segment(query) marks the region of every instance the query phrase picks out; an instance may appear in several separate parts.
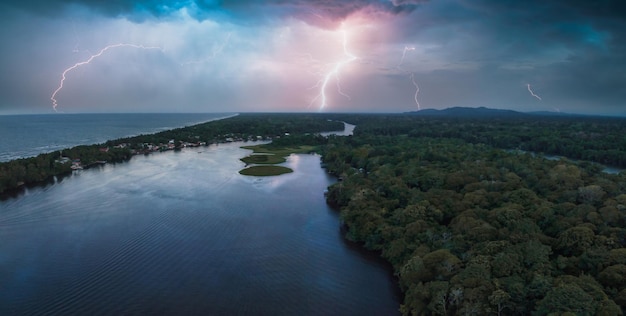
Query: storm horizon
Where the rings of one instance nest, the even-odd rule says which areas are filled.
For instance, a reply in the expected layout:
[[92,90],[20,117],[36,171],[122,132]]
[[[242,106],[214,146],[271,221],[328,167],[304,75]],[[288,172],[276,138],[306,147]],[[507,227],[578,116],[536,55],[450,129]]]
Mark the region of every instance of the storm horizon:
[[626,5],[616,1],[565,1],[363,0],[333,1],[324,0],[202,1],[128,0],[92,3],[86,0],[27,1],[0,4],[2,11],[3,71],[0,99],[0,114],[55,113],[202,112],[398,112],[455,107],[486,107],[526,112],[541,111],[626,116],[626,86]]

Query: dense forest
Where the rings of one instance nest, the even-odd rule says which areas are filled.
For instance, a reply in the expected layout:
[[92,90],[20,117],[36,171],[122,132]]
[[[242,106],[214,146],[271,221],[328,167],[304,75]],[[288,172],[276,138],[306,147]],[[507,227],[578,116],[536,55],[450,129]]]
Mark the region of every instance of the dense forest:
[[400,135],[408,135],[415,137],[452,138],[475,144],[485,144],[493,147],[510,150],[515,149],[551,155],[556,155],[578,160],[591,161],[615,167],[626,168],[626,155],[623,154],[626,149],[626,119],[610,117],[560,116],[523,115],[503,116],[471,116],[471,111],[447,116],[404,114],[382,115],[336,116],[337,120],[347,121],[358,126],[356,133],[391,136]]
[[[580,147],[583,154],[590,147],[601,157],[615,157],[615,165],[626,157],[624,142],[626,121],[613,119],[543,118],[537,120],[513,119],[492,119],[428,118],[413,116],[363,116],[339,118],[357,125],[353,137],[335,138],[325,147],[322,158],[325,166],[341,180],[329,188],[327,201],[341,209],[341,218],[347,229],[347,238],[376,251],[392,264],[405,297],[401,310],[404,315],[620,315],[626,306],[626,172],[616,175],[603,173],[598,165],[585,162],[551,161],[527,152],[502,150],[497,148],[516,148],[554,153],[576,152]],[[536,142],[537,135],[542,135],[542,141]]]
[[72,172],[73,167],[87,168],[95,164],[106,162],[111,163],[126,161],[136,154],[146,154],[157,151],[181,149],[183,147],[207,145],[215,143],[234,141],[265,140],[273,139],[280,142],[280,138],[286,135],[294,135],[293,140],[286,142],[303,141],[309,141],[305,134],[323,131],[335,131],[343,129],[343,123],[335,121],[330,121],[322,114],[251,114],[242,114],[226,119],[165,131],[159,133],[112,140],[102,144],[83,145],[54,152],[41,154],[35,157],[26,158],[0,163],[0,193],[18,190],[22,185],[37,185]]

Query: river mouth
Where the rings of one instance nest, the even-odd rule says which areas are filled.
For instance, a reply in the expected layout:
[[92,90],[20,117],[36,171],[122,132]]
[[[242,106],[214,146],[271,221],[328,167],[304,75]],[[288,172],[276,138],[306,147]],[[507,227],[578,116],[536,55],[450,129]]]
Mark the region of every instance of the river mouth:
[[291,155],[284,165],[293,169],[294,173],[273,177],[250,177],[237,174],[245,164],[238,160],[249,152],[232,143],[146,156],[136,156],[128,163],[104,166],[84,171],[49,186],[29,189],[24,195],[0,203],[0,284],[13,290],[0,298],[0,314],[186,314],[325,315],[340,314],[397,315],[400,301],[396,286],[390,277],[389,266],[356,249],[342,238],[337,214],[325,204],[323,190],[334,181],[321,167],[318,155]]

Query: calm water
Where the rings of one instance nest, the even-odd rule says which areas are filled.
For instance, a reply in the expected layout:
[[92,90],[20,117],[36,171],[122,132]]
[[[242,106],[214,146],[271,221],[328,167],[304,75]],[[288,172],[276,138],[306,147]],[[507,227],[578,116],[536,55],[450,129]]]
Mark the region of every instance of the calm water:
[[249,152],[238,147],[239,143],[135,157],[128,163],[85,170],[46,188],[30,189],[20,197],[0,202],[0,315],[49,314],[87,314],[106,315],[141,314],[204,315],[396,315],[400,303],[396,285],[392,281],[390,268],[370,254],[360,251],[342,238],[336,212],[326,206],[322,192],[334,180],[321,169],[319,155],[292,155],[286,165],[294,169],[295,173],[274,177],[245,177],[237,173],[244,165],[238,160]]
[[322,132],[323,133],[319,133],[324,136],[334,135],[341,136],[346,136],[353,135],[353,132],[356,126],[351,124],[345,123],[344,121],[344,130],[342,131]]
[[0,116],[0,162],[21,158],[35,156],[42,153],[55,151],[75,146],[102,143],[108,140],[148,133],[153,133],[174,128],[192,125],[234,115],[219,113],[185,114],[148,114],[142,113],[140,114],[75,114],[31,115],[14,115]]

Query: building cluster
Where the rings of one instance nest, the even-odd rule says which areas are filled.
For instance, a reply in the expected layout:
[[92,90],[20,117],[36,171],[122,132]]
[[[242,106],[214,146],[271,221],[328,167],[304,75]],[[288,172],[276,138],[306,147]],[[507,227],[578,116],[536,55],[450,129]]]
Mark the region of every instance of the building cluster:
[[[97,149],[102,153],[107,153],[112,149],[128,149],[132,155],[149,154],[155,152],[160,152],[172,150],[179,150],[183,148],[189,148],[206,146],[209,144],[204,141],[178,141],[174,139],[170,139],[167,143],[153,143],[147,142],[141,143],[123,142],[110,147],[101,147]],[[213,143],[222,143],[239,142],[256,141],[271,140],[273,137],[265,136],[244,136],[230,133],[232,134],[219,135]],[[84,168],[87,168],[94,164],[105,164],[107,161],[96,161],[85,164],[79,159],[74,159],[64,156],[61,151],[59,158],[55,160],[56,163],[65,164],[71,164],[70,166],[72,170],[80,170]],[[195,139],[199,139],[199,136],[195,136]],[[275,136],[275,138],[280,138],[280,136]]]

